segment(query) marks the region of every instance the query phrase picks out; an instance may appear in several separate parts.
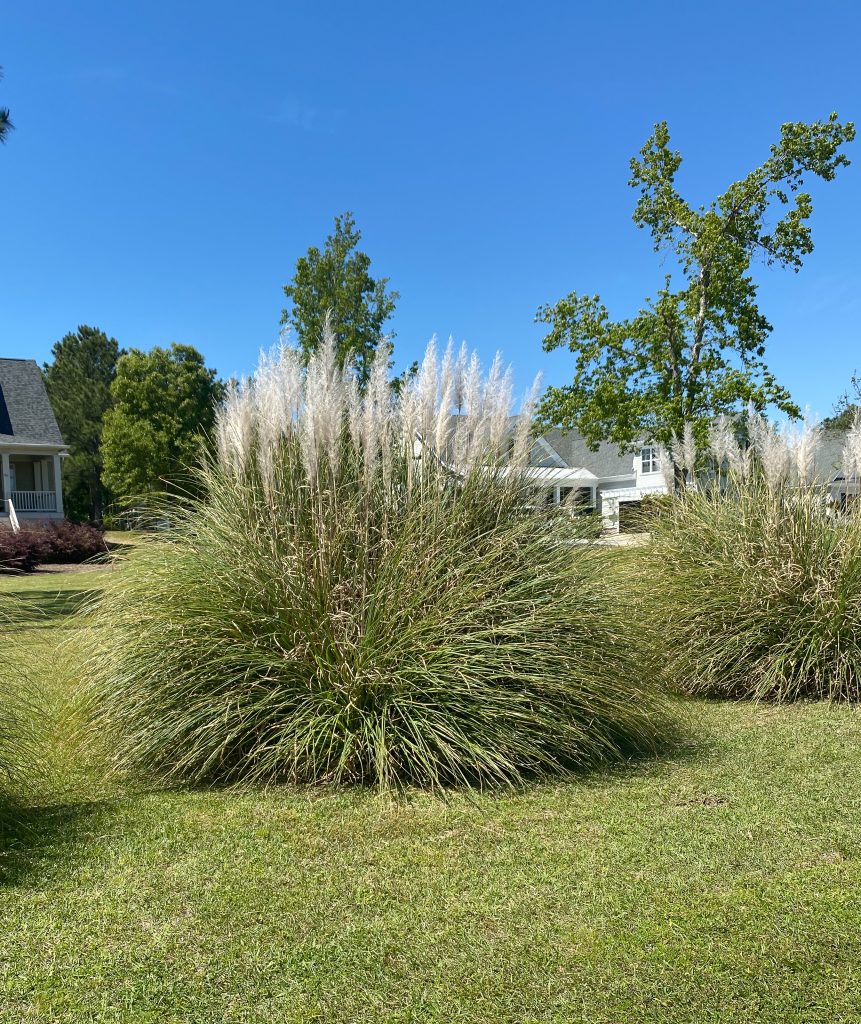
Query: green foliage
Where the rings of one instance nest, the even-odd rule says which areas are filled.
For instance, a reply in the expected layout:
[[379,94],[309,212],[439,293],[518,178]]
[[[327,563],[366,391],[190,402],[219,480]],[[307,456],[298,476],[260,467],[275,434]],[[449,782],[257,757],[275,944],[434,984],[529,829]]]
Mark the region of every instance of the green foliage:
[[109,499],[102,480],[102,459],[101,444],[104,416],[111,403],[111,385],[115,375],[118,358],[122,354],[117,341],[97,328],[81,325],[76,332],[66,335],[52,347],[52,362],[43,366],[45,385],[63,437],[71,452],[63,466],[64,505],[70,518],[100,521]]
[[322,339],[325,318],[330,311],[337,342],[337,352],[340,365],[354,361],[360,386],[366,385],[373,355],[383,336],[383,327],[394,311],[400,293],[386,290],[389,278],[373,278],[370,273],[371,258],[357,248],[361,235],[350,212],[335,217],[334,231],[326,240],[322,252],[316,247],[310,247],[306,255],[298,259],[293,279],[283,289],[292,306],[282,312],[282,323],[291,325],[306,356],[317,349]]
[[198,459],[204,439],[211,435],[214,419],[214,405],[224,391],[213,370],[206,367],[202,355],[192,346],[173,344],[168,349],[156,347],[147,353],[134,348],[120,357],[111,389],[112,406],[105,415],[102,445],[104,482],[120,500],[177,486]]
[[649,559],[639,563],[641,601],[650,621],[657,667],[662,667],[671,683],[686,693],[783,701],[806,697],[846,700],[861,700],[861,516],[834,517],[821,489],[811,486],[768,488],[759,473],[745,481],[733,477],[726,492],[692,492],[665,505],[653,523]]
[[669,494],[651,494],[647,493],[641,499],[640,506],[642,529],[650,531],[656,520],[673,508],[675,498]]
[[[4,107],[0,107],[0,144],[5,144],[8,135],[14,128],[8,108]],[[3,78],[3,69],[0,67],[0,78]]]
[[813,247],[808,221],[812,212],[812,197],[802,189],[807,174],[829,182],[848,161],[841,149],[856,136],[853,123],[841,124],[834,113],[824,122],[784,124],[768,159],[705,207],[691,207],[676,190],[675,177],[683,158],[670,149],[667,125],[661,122],[631,165],[630,185],[639,192],[633,218],[638,227],[650,230],[656,252],[669,252],[681,278],[681,287],[672,287],[673,274],[633,319],[613,320],[599,297],[572,293],[553,305],[539,308],[536,320],[551,327],[543,343],[547,351],[566,346],[576,357],[573,383],[548,389],[541,410],[546,421],[579,430],[592,445],[607,438],[626,448],[646,436],[666,446],[682,436],[686,424],[692,424],[697,443],[704,445],[710,419],[750,402],[760,409],[771,403],[792,416],[799,414],[787,391],[777,383],[764,361],[765,343],[772,327],[757,304],[757,287],[749,270],[755,257],[797,271]]

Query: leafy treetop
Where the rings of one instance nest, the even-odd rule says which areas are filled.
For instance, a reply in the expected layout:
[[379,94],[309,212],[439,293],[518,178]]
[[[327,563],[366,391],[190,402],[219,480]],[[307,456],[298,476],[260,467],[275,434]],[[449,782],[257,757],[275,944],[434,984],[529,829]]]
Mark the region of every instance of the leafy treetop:
[[354,362],[360,385],[367,384],[373,354],[383,335],[383,326],[393,313],[399,293],[387,290],[388,278],[373,278],[370,273],[371,258],[357,248],[361,235],[350,212],[335,217],[333,233],[327,238],[322,251],[316,247],[310,247],[306,255],[298,259],[293,279],[283,289],[292,306],[282,312],[282,323],[294,327],[300,347],[308,355],[321,343],[324,322],[327,312],[331,312],[340,364]]
[[63,474],[66,507],[70,517],[100,520],[108,498],[102,479],[101,442],[104,416],[111,403],[111,387],[121,351],[117,341],[96,327],[81,325],[76,332],[67,334],[52,347],[52,362],[44,365],[43,371],[46,387],[63,437],[70,449],[70,454],[64,465]]
[[544,421],[579,430],[591,445],[607,439],[626,449],[646,437],[669,446],[690,422],[702,443],[711,417],[749,403],[761,410],[771,403],[793,417],[800,413],[786,389],[779,385],[765,363],[765,343],[772,327],[757,304],[757,287],[749,270],[755,257],[797,271],[814,247],[808,222],[812,212],[812,197],[804,188],[806,175],[831,181],[839,168],[849,163],[841,148],[856,136],[853,123],[841,124],[833,112],[825,122],[784,124],[768,159],[707,205],[694,208],[676,191],[675,178],[683,158],[671,148],[667,123],[661,122],[631,165],[630,186],[640,192],[632,219],[651,234],[655,252],[668,251],[676,260],[681,287],[673,288],[673,274],[666,275],[663,286],[632,319],[613,320],[599,297],[571,293],[554,305],[540,307],[535,320],[551,326],[543,343],[546,351],[565,346],[576,356],[574,382],[547,390],[540,408]]
[[177,486],[198,457],[202,443],[212,433],[216,404],[221,399],[223,389],[213,369],[207,368],[202,355],[193,346],[174,344],[168,349],[156,347],[149,352],[132,349],[120,358],[111,391],[113,404],[106,414],[103,435],[104,479],[115,495],[122,499]]

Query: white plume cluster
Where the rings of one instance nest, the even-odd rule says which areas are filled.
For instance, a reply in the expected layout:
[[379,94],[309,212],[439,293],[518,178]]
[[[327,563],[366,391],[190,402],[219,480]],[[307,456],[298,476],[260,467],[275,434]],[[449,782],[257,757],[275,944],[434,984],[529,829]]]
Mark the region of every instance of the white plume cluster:
[[787,434],[791,460],[794,466],[796,478],[801,485],[806,486],[814,482],[816,456],[821,446],[823,427],[806,412],[804,417],[800,424],[793,424],[789,426]]
[[305,474],[313,487],[324,463],[334,473],[347,445],[360,457],[364,475],[370,482],[379,472],[388,484],[394,459],[410,455],[409,465],[425,457],[437,460],[464,477],[477,467],[502,463],[522,470],[528,463],[531,424],[538,393],[538,379],[522,404],[520,415],[512,422],[513,392],[512,374],[498,353],[486,375],[476,354],[463,345],[456,352],[451,340],[440,358],[435,338],[429,343],[419,372],[396,396],[389,374],[391,346],[383,343],[377,349],[366,388],[361,392],[351,367],[339,367],[334,332],[327,321],[321,346],[304,364],[301,351],[284,343],[261,355],[254,377],[230,386],[216,420],[218,460],[225,469],[239,475],[255,464],[268,488],[273,485],[276,451],[285,438],[299,442]]
[[776,490],[787,481],[791,466],[791,452],[785,436],[761,414],[751,408],[747,417],[747,426],[749,441],[748,458],[756,457],[764,479],[770,491]]
[[710,432],[710,451],[719,472],[726,472],[743,481],[754,473],[760,473],[768,488],[773,491],[788,483],[806,486],[815,481],[816,457],[822,443],[822,427],[807,414],[799,424],[788,424],[782,429],[771,423],[760,413],[750,407],[746,419],[748,446],[743,450],[736,434],[736,426],[731,416],[721,415],[715,419]]
[[727,465],[730,472],[743,478],[746,464],[742,449],[736,436],[731,417],[721,413],[712,424],[710,431],[710,451],[719,469]]
[[690,480],[694,480],[696,476],[697,461],[698,455],[692,423],[686,423],[684,429],[679,451],[681,458],[681,463]]
[[675,468],[680,467],[684,474],[685,481],[689,484],[695,484],[697,477],[697,464],[699,456],[692,423],[686,423],[681,438],[674,434],[671,443],[666,446],[666,457],[661,460],[661,470],[665,486],[669,492],[675,491],[676,483]]

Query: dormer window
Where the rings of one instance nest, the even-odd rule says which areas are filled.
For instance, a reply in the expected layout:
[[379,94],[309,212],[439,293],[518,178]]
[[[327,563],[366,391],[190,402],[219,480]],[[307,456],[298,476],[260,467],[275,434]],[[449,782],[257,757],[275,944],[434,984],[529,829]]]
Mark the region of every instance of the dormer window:
[[641,473],[645,475],[660,472],[660,467],[659,448],[656,446],[649,446],[641,449]]

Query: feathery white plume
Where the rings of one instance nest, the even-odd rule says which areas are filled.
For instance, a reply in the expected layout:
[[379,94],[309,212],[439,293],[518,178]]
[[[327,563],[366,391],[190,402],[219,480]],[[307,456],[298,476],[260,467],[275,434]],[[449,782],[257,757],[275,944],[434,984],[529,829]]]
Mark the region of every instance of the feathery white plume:
[[726,463],[730,461],[730,453],[734,437],[731,420],[726,414],[719,414],[710,426],[709,435],[710,452],[719,470]]
[[696,480],[697,450],[693,426],[690,422],[685,422],[682,440],[679,452],[683,466],[687,474],[690,481]]
[[807,486],[813,482],[815,478],[816,456],[821,445],[822,435],[822,427],[806,412],[800,426],[793,426],[788,429],[787,443],[790,451],[791,460],[794,464],[798,482],[803,486]]
[[[434,339],[429,344],[419,373],[396,398],[389,373],[392,346],[384,341],[377,347],[363,393],[353,366],[340,366],[331,318],[327,317],[320,346],[306,360],[296,347],[283,343],[261,354],[254,378],[229,386],[216,418],[217,456],[223,468],[240,475],[256,464],[267,490],[276,486],[279,446],[283,443],[297,444],[305,476],[311,488],[328,488],[346,451],[356,453],[367,485],[381,474],[384,487],[394,486],[395,460],[406,455],[408,489],[426,455],[443,461],[463,477],[478,468],[497,464],[508,441],[512,399],[512,375],[497,354],[485,380],[477,357],[462,346],[456,357],[451,342],[440,360]],[[537,379],[515,430],[513,468],[527,465],[529,431],[537,395]]]
[[676,481],[675,472],[676,458],[675,449],[678,445],[668,442],[664,448],[660,462],[661,471],[665,487],[671,495],[676,489]]
[[790,469],[791,461],[789,448],[779,431],[760,414],[751,407],[748,413],[747,422],[750,441],[750,448],[757,460],[764,479],[769,490],[776,491],[786,480]]

